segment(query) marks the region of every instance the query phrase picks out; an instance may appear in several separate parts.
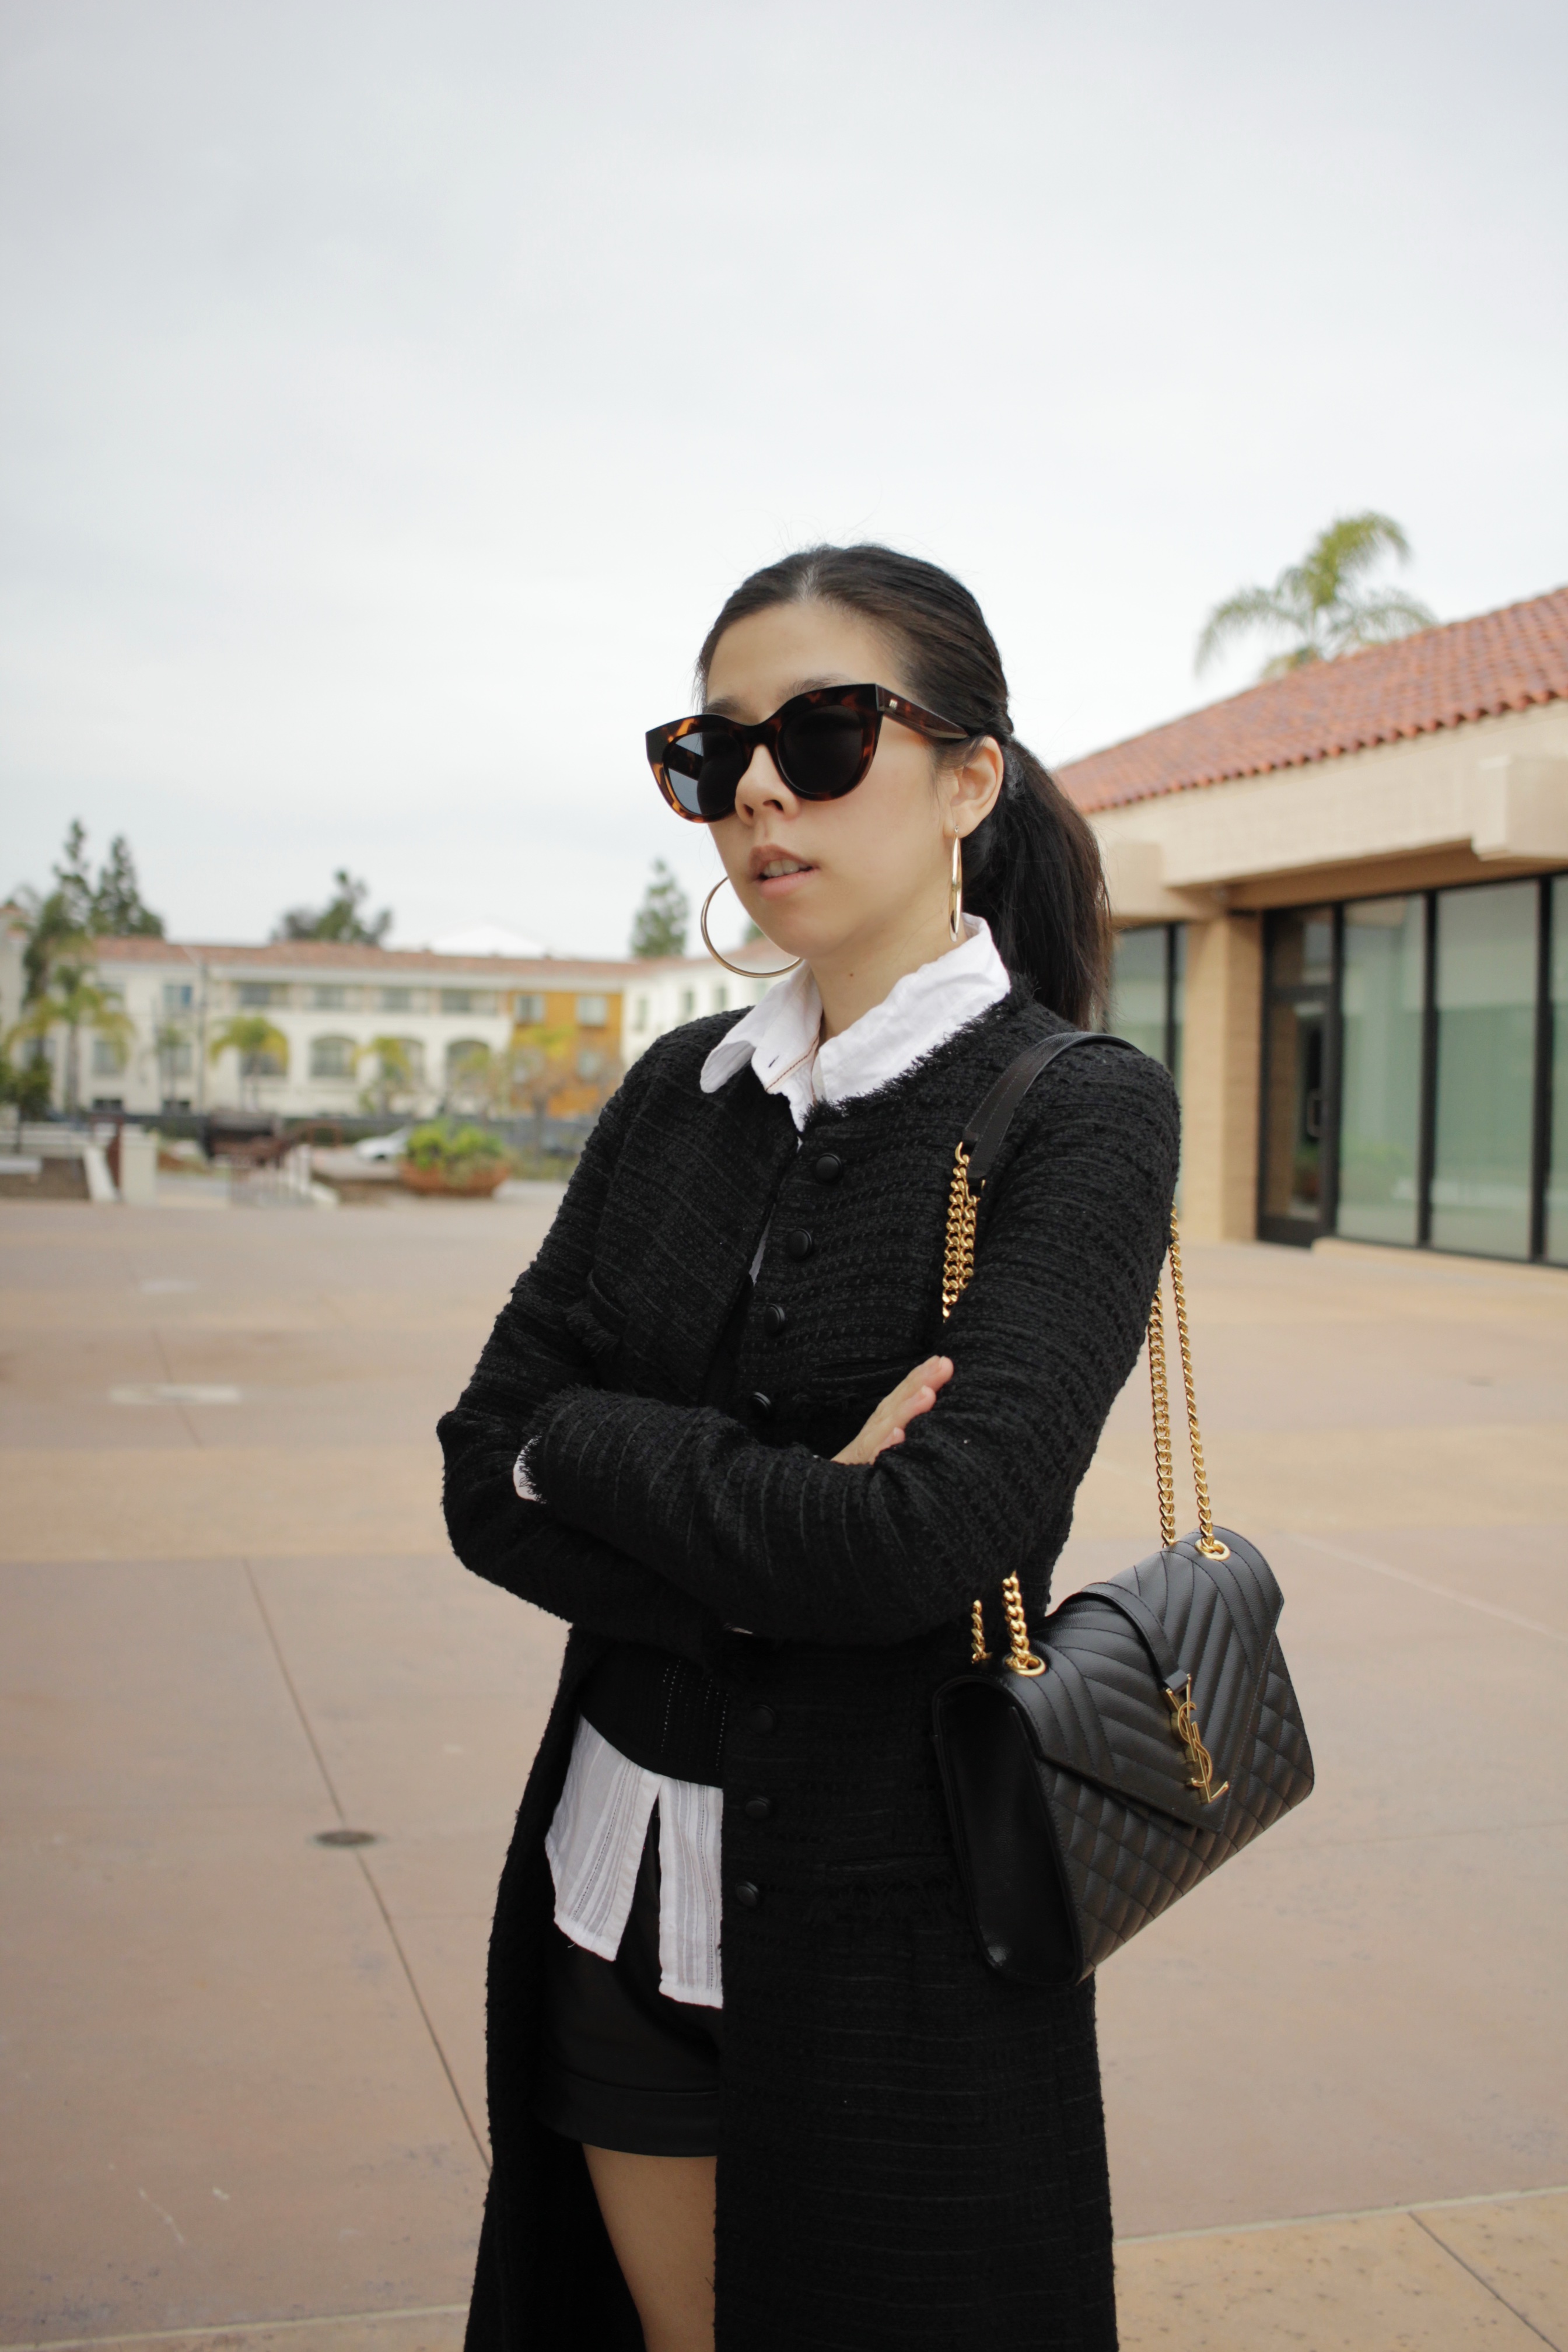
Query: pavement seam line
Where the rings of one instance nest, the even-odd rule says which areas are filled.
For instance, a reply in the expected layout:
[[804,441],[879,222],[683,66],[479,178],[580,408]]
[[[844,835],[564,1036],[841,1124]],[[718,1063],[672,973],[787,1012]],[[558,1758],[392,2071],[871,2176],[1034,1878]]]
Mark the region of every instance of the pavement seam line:
[[407,1956],[381,1891],[363,1853],[355,1857],[384,1924],[411,1992],[454,2097],[487,2175],[490,2169],[490,2160],[482,2138],[470,2116],[433,2020],[424,2000]]
[[1419,2212],[1412,2211],[1407,2217],[1447,2255],[1469,2275],[1552,2352],[1562,2352],[1562,2347],[1555,2340],[1548,2336],[1515,2305],[1479,2270],[1442,2239],[1422,2218]]
[[1522,1615],[1441,1586],[1390,1564],[1350,1550],[1309,1534],[1295,1532],[1292,1539],[1337,1559],[1369,1570],[1559,1643],[1568,1639],[1561,1631]]
[[[1502,2204],[1568,2194],[1568,2184],[1550,2184],[1539,2187],[1472,2193],[1447,2199],[1426,2199],[1375,2208],[1331,2210],[1252,2221],[1207,2225],[1195,2229],[1116,2238],[1117,2246],[1150,2245],[1313,2226]],[[0,2347],[0,2352],[13,2352],[11,2347]]]
[[[491,2168],[484,2142],[474,2123],[379,1886],[361,1853],[356,1855],[366,1885],[385,1927],[412,1996],[466,2126],[487,2174]],[[242,1563],[281,1675],[342,1826],[347,1826],[346,1815],[263,1599],[251,1560],[247,1557]]]
[[280,1674],[305,1737],[315,1759],[340,1824],[346,1827],[346,1816],[331,1776],[289,1667],[249,1559],[246,1556],[241,1562],[256,1605]]
[[[174,1374],[171,1364],[163,1329],[160,1325],[153,1324],[152,1334],[156,1350],[163,1369],[165,1380],[172,1385],[174,1381]],[[182,1400],[176,1402],[175,1410],[194,1449],[202,1451],[202,1439],[192,1419],[187,1402]]]
[[372,2322],[405,2320],[463,2315],[468,2307],[464,2304],[321,2314],[302,2317],[220,2323],[209,2326],[101,2336],[38,2339],[0,2344],[0,2352],[111,2352],[116,2346],[180,2342]]

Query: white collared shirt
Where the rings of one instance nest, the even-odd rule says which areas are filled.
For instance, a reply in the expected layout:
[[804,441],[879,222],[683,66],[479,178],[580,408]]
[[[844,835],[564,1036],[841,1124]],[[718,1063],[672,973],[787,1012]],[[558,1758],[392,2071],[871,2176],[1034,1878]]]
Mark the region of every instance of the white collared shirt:
[[984,919],[966,916],[964,942],[900,979],[883,1000],[833,1038],[819,1043],[823,1004],[809,966],[804,963],[775,986],[713,1046],[702,1067],[700,1083],[704,1093],[715,1092],[749,1062],[763,1089],[786,1097],[798,1131],[818,1103],[837,1104],[868,1095],[891,1083],[962,1027],[1007,994],[1011,982]]
[[[555,1922],[574,1943],[607,1959],[616,1957],[624,1933],[645,1837],[656,1804],[659,1814],[661,1990],[679,2001],[718,2008],[722,2005],[719,1942],[721,1910],[721,1791],[665,1778],[633,1764],[580,1718],[565,1784],[545,1841],[556,1895]],[[964,943],[901,978],[880,1003],[832,1039],[819,1043],[822,1006],[809,967],[802,964],[728,1031],[708,1055],[699,1079],[703,1092],[713,1093],[749,1065],[766,1091],[784,1095],[799,1133],[816,1105],[856,1099],[887,1087],[1008,993],[1012,982],[984,920],[966,916]],[[513,1480],[525,1499],[535,1499],[520,1456]]]

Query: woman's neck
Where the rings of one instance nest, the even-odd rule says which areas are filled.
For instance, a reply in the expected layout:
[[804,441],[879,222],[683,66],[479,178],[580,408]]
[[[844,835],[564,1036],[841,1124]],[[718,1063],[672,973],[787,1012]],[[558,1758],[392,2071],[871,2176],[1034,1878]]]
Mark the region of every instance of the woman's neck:
[[933,916],[912,919],[905,926],[870,940],[856,940],[831,955],[810,961],[823,1009],[822,1042],[838,1034],[883,1001],[900,979],[947,953],[958,943],[952,940],[945,908]]

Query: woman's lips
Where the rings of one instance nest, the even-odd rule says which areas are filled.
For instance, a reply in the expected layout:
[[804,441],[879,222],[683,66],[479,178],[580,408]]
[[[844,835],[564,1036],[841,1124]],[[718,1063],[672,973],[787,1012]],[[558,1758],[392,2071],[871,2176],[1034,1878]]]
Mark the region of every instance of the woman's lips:
[[777,899],[787,896],[810,878],[817,869],[810,866],[803,866],[780,875],[756,877],[755,886],[762,896],[768,899]]

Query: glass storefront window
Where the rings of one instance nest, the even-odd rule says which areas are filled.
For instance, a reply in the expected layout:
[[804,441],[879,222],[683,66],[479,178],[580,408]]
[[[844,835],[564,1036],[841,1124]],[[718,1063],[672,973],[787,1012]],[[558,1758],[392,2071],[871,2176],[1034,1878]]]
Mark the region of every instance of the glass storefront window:
[[1523,881],[1442,892],[1437,898],[1436,967],[1437,1056],[1434,1168],[1431,1196],[1431,1241],[1439,1249],[1522,1258],[1530,1253],[1531,1153],[1536,999],[1538,885]]
[[1277,989],[1304,986],[1326,989],[1331,982],[1333,960],[1333,911],[1331,906],[1291,911],[1275,920],[1270,944],[1270,984]]
[[1114,935],[1106,1027],[1167,1065],[1180,1087],[1187,935],[1184,922],[1124,929]]
[[1267,1045],[1268,1078],[1266,1111],[1264,1216],[1316,1227],[1321,1214],[1323,1102],[1323,1056],[1326,1001],[1275,1002],[1268,1007]]
[[1426,907],[1419,897],[1353,902],[1345,907],[1341,989],[1342,1053],[1337,1231],[1343,1236],[1368,1241],[1413,1244],[1418,1240],[1418,1183]]
[[1545,1206],[1545,1256],[1555,1263],[1568,1265],[1568,876],[1559,875],[1551,885],[1551,960],[1549,1003],[1545,1013],[1552,1024],[1552,1043],[1549,1111],[1550,1158]]
[[1321,1222],[1323,1184],[1323,1148],[1326,1131],[1326,1051],[1332,978],[1333,913],[1331,908],[1285,911],[1270,918],[1268,940],[1265,1022],[1263,1150],[1260,1229],[1268,1239],[1309,1242]]
[[1119,931],[1114,940],[1108,1026],[1113,1034],[1126,1038],[1147,1055],[1163,1061],[1166,1052],[1168,952],[1166,927],[1161,926]]

